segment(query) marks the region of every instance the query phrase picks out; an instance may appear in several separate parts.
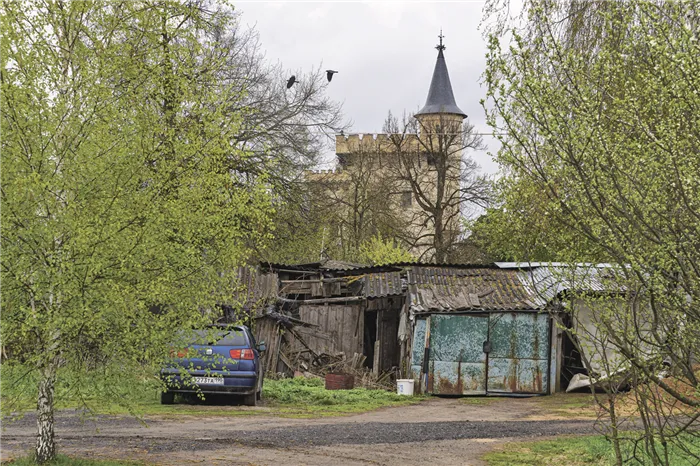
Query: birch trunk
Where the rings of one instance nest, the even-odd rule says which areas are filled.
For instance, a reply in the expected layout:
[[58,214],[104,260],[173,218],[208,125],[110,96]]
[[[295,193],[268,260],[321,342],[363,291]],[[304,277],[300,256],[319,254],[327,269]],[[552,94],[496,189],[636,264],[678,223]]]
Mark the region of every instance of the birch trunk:
[[56,375],[57,361],[52,360],[42,369],[38,389],[37,418],[36,462],[42,464],[54,459],[56,455],[56,447],[54,431],[54,394]]

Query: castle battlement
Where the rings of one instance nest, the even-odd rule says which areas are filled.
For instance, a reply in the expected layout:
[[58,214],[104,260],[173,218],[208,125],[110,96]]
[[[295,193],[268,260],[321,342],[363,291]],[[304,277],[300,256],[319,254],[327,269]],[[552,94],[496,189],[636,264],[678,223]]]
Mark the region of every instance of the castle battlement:
[[306,170],[304,172],[304,177],[306,181],[329,182],[333,182],[342,181],[347,178],[348,174],[343,171],[339,166],[338,168],[334,169],[328,169]]
[[396,149],[396,142],[403,138],[402,144],[405,150],[406,147],[418,148],[418,134],[364,133],[354,133],[346,135],[341,134],[336,136],[336,154],[342,154],[362,152],[372,153],[385,152],[394,152]]
[[313,169],[311,170],[305,170],[305,173],[308,174],[322,175],[323,174],[334,174],[339,173],[342,171],[339,169],[335,169],[337,170],[331,169]]

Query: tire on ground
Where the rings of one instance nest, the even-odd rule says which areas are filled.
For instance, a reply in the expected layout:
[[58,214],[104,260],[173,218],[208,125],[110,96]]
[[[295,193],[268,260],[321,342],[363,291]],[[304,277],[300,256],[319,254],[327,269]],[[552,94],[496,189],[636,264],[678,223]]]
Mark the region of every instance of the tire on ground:
[[244,395],[243,400],[243,404],[246,406],[256,406],[257,398],[257,393],[255,392],[249,395]]
[[174,402],[174,398],[175,394],[173,392],[169,392],[165,391],[167,392],[161,392],[161,399],[160,397],[161,404],[166,405],[175,403]]

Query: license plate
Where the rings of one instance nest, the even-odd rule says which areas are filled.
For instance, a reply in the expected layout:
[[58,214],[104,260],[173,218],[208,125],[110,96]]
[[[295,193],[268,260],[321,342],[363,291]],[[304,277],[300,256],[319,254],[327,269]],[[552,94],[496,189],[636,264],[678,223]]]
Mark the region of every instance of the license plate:
[[222,378],[208,377],[194,377],[194,382],[197,384],[207,384],[220,385],[224,385],[224,379]]

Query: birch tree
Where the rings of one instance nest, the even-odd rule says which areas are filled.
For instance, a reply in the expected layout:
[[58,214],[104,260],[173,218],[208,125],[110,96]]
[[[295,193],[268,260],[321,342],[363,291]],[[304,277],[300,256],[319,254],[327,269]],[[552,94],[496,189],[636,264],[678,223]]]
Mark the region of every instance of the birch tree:
[[228,51],[217,42],[206,39],[208,31],[230,27],[232,18],[228,7],[197,2],[122,2],[60,1],[43,3],[3,1],[2,26],[2,204],[2,330],[4,346],[21,348],[25,362],[39,372],[36,459],[41,464],[56,457],[54,431],[55,387],[60,367],[73,367],[78,381],[84,381],[86,362],[100,355],[119,363],[115,370],[128,370],[131,362],[152,363],[154,368],[166,357],[174,328],[202,325],[207,319],[197,309],[211,307],[232,294],[234,282],[226,273],[249,255],[248,245],[264,242],[271,211],[264,169],[246,173],[249,154],[236,147],[234,135],[242,119],[225,104],[235,101],[239,91],[218,79]]

